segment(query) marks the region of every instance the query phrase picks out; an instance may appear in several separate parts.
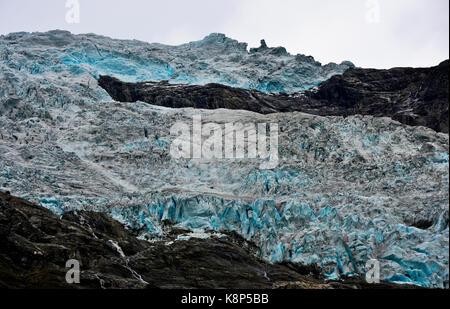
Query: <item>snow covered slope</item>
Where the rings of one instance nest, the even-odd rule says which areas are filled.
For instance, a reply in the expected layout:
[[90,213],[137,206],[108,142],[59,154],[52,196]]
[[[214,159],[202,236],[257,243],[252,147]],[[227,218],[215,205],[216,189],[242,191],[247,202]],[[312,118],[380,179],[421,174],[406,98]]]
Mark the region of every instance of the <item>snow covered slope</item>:
[[[375,258],[381,261],[381,279],[430,287],[448,287],[449,239],[448,187],[449,183],[448,136],[423,127],[410,127],[386,118],[362,117],[323,117],[297,113],[263,115],[246,111],[173,109],[152,106],[143,102],[131,103],[114,102],[97,84],[95,77],[98,73],[141,79],[171,78],[171,64],[137,57],[147,49],[164,50],[184,50],[205,44],[209,40],[173,48],[136,42],[116,41],[91,35],[75,36],[62,32],[53,32],[46,34],[16,34],[0,38],[0,189],[40,204],[59,214],[67,210],[84,209],[105,212],[132,228],[140,229],[142,238],[152,240],[164,234],[161,221],[168,221],[202,235],[206,231],[232,230],[255,242],[261,250],[261,256],[270,261],[288,261],[319,264],[329,278],[365,273],[366,261]],[[274,170],[261,170],[255,160],[198,160],[174,159],[168,154],[173,137],[169,130],[176,121],[192,122],[192,115],[201,114],[204,122],[279,123],[279,164]],[[243,46],[231,43],[227,49],[244,51]]]

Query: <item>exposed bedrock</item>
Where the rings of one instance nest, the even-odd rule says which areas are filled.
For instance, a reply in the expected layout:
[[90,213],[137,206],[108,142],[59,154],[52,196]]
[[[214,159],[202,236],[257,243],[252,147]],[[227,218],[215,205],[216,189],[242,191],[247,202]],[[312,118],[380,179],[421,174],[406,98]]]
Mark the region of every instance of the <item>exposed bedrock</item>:
[[416,126],[420,125],[428,127],[440,132],[449,133],[449,118],[448,114],[449,106],[449,61],[447,60],[435,67],[429,68],[396,68],[388,70],[364,69],[350,69],[340,76],[335,76],[321,84],[318,91],[312,95],[313,99],[347,111],[348,115],[355,114],[382,116],[388,116],[405,124]]
[[99,85],[107,91],[111,97],[120,102],[131,102],[142,101],[155,105],[176,108],[189,107],[207,109],[216,109],[220,108],[248,110],[264,114],[299,111],[324,116],[348,116],[358,114],[382,117],[386,116],[405,124],[415,126],[425,126],[440,132],[448,133],[449,120],[448,115],[448,104],[449,93],[448,70],[449,62],[448,60],[433,68],[396,68],[388,70],[364,69],[349,69],[342,75],[337,75],[319,85],[319,88],[296,95],[276,94],[268,94],[254,90],[240,89],[218,84],[208,84],[204,86],[194,85],[177,85],[164,82],[151,82],[129,83],[107,76],[100,76]]

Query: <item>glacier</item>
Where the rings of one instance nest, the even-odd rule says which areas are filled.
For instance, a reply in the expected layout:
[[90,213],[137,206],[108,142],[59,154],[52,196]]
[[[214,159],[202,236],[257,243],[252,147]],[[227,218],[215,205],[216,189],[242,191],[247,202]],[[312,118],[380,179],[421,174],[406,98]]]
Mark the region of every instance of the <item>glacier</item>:
[[[131,41],[120,41],[94,35],[73,35],[59,30],[46,33],[18,33],[0,37],[0,189],[40,204],[58,214],[71,210],[93,210],[107,213],[140,234],[140,238],[153,241],[164,237],[166,223],[191,230],[191,237],[204,237],[204,232],[219,235],[221,231],[235,231],[258,246],[262,258],[272,262],[290,261],[321,266],[328,279],[337,279],[346,276],[364,275],[366,262],[377,258],[381,264],[381,279],[392,282],[448,289],[449,241],[449,178],[448,135],[423,127],[411,127],[387,118],[377,118],[370,116],[324,117],[295,112],[291,113],[264,115],[246,111],[174,109],[153,106],[143,102],[131,103],[114,102],[97,83],[98,74],[107,74],[127,81],[160,80],[191,83],[219,82],[230,85],[272,92],[294,92],[309,88],[332,75],[344,71],[350,64],[322,66],[306,56],[289,56],[282,48],[269,49],[263,43],[260,49],[247,51],[247,46],[215,33],[200,41],[175,47]],[[272,170],[261,170],[256,160],[195,160],[170,158],[169,147],[175,136],[170,136],[170,127],[177,121],[191,122],[192,116],[199,114],[204,122],[278,123],[280,128],[279,141],[279,166]],[[282,62],[286,65],[271,74],[266,74]],[[288,75],[298,69],[305,74]]]
[[[211,34],[202,40],[177,46],[169,46],[155,43],[151,44],[134,40],[116,40],[92,34],[82,35],[73,35],[69,32],[56,30],[45,33],[14,33],[0,37],[3,64],[10,68],[27,72],[32,75],[47,73],[67,73],[75,75],[86,73],[97,79],[99,75],[109,75],[128,82],[168,80],[172,83],[183,83],[203,85],[209,83],[219,83],[235,87],[271,92],[293,93],[313,88],[323,81],[334,75],[341,74],[355,65],[346,60],[340,64],[330,63],[323,66],[312,57],[303,55],[291,55],[283,47],[269,48],[265,43],[259,48],[248,51],[246,43],[241,43],[218,33]],[[27,53],[20,49],[28,45]]]

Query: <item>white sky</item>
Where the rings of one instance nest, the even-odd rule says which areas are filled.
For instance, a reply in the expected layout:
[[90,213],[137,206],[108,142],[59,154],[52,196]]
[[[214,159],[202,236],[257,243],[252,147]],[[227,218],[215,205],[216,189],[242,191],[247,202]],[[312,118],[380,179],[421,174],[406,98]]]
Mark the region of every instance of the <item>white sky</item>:
[[55,29],[64,29],[76,33],[93,33],[105,35],[115,38],[132,39],[170,44],[178,44],[201,39],[211,32],[219,32],[242,42],[248,42],[250,47],[258,47],[260,39],[264,38],[269,46],[284,46],[292,54],[300,53],[313,56],[323,63],[349,60],[362,67],[388,68],[396,66],[433,66],[449,57],[449,0],[120,0],[80,0],[80,24],[70,24],[66,23],[66,0],[0,0],[0,34],[21,31],[45,31]]

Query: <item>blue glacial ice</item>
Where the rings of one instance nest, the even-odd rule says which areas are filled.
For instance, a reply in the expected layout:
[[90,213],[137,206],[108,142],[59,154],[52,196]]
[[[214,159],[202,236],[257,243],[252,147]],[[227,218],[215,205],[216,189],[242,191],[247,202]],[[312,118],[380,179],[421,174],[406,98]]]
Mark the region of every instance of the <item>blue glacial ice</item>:
[[[205,84],[210,83],[219,83],[235,87],[255,89],[265,92],[278,92],[291,93],[303,91],[312,88],[336,74],[341,74],[355,65],[347,61],[339,64],[331,63],[323,66],[312,58],[301,55],[293,56],[286,52],[278,53],[279,48],[267,48],[249,52],[246,43],[240,43],[221,34],[213,33],[202,40],[178,46],[171,46],[134,41],[117,40],[95,35],[74,35],[64,31],[51,31],[46,33],[15,33],[0,37],[3,64],[12,69],[26,72],[32,75],[51,73],[81,75],[86,73],[97,79],[99,75],[109,75],[128,82],[168,80],[173,83]],[[24,53],[23,47],[28,48]]]

